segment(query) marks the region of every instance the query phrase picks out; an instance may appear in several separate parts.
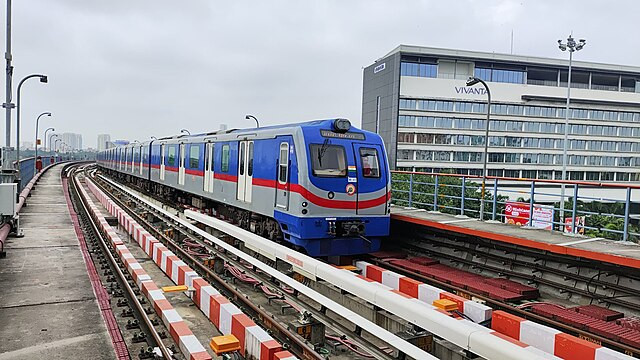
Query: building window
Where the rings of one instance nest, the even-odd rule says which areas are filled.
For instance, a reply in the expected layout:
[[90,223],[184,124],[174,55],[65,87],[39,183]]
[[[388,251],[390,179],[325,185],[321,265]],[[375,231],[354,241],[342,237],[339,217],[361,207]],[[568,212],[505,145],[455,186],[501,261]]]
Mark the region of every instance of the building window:
[[505,154],[503,153],[489,153],[489,155],[488,162],[499,163],[503,163],[505,159]]
[[505,153],[505,155],[504,159],[506,163],[519,163],[521,162],[520,158],[520,154],[514,153]]
[[397,155],[398,159],[405,160],[413,160],[413,151],[409,150],[398,150]]
[[612,172],[601,172],[600,177],[600,181],[613,181],[614,179],[614,173]]
[[598,172],[586,172],[586,180],[589,181],[597,181],[601,180],[599,178],[600,173]]
[[538,159],[538,154],[526,153],[524,153],[522,159],[522,163],[527,163],[536,164]]
[[450,152],[444,151],[435,151],[434,154],[434,161],[451,161],[450,156]]
[[414,133],[407,133],[402,132],[398,133],[398,142],[403,143],[413,143],[414,141]]
[[400,109],[411,110],[415,110],[417,105],[417,104],[416,100],[410,99],[400,99],[399,104]]
[[433,144],[434,140],[434,135],[432,134],[427,134],[420,133],[416,134],[416,141],[417,143],[426,144]]
[[437,65],[433,64],[421,64],[405,62],[401,62],[401,76],[427,77],[432,78],[437,77]]
[[536,178],[540,179],[551,180],[553,177],[553,171],[551,170],[539,170],[538,173],[538,177]]
[[519,170],[504,170],[504,175],[505,177],[514,178],[519,178],[520,176]]
[[416,120],[416,116],[412,116],[400,115],[398,121],[398,126],[407,127],[415,127]]
[[417,151],[416,152],[416,160],[425,161],[431,161],[432,159],[432,153],[431,151],[423,150],[419,150]]
[[536,170],[522,170],[522,178],[533,179],[537,178],[536,177]]

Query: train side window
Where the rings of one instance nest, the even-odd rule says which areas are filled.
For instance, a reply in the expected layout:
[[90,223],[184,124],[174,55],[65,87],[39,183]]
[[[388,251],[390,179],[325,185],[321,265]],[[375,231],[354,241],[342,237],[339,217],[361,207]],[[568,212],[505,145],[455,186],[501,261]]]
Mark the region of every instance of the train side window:
[[288,173],[288,158],[289,144],[285,142],[280,144],[279,170],[279,175],[278,179],[279,183],[283,184],[287,183]]
[[379,165],[378,156],[376,149],[370,148],[360,148],[360,153],[362,173],[363,177],[376,178],[380,178],[380,169]]
[[221,163],[221,171],[224,172],[228,172],[229,170],[229,146],[228,144],[224,144],[223,146],[222,144]]
[[199,145],[192,144],[191,146],[190,144],[189,157],[189,168],[196,169],[198,168],[199,162]]
[[170,145],[168,146],[167,147],[167,156],[165,159],[165,164],[166,166],[168,162],[168,165],[173,166],[175,165],[176,151],[175,145]]
[[248,165],[247,174],[249,176],[253,176],[253,168],[254,148],[254,144],[253,142],[249,142],[248,147],[248,162],[247,167]]

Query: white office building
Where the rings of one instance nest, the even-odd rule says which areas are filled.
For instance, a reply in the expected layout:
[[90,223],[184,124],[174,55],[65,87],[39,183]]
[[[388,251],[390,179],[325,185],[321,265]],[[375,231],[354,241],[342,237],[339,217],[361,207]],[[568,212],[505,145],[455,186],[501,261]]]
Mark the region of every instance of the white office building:
[[[489,144],[488,175],[560,180],[563,160],[564,132],[568,60],[401,45],[363,70],[363,129],[378,132],[384,139],[391,167],[396,169],[439,172],[446,170],[461,174],[481,175],[483,156],[487,96],[481,83],[471,87],[465,85],[466,79],[473,75],[488,82],[492,98]],[[568,178],[572,180],[640,182],[640,67],[573,61],[568,150]]]
[[68,145],[72,150],[80,150],[83,148],[82,139],[82,135],[80,134],[66,132],[62,134],[62,141]]
[[97,147],[98,151],[102,151],[112,146],[111,139],[109,134],[99,134],[97,138]]

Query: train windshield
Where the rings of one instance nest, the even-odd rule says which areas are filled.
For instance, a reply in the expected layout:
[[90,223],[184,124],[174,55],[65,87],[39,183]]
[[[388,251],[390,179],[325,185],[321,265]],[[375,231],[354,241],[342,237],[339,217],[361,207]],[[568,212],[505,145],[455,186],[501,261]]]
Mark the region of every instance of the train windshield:
[[343,177],[347,175],[346,155],[344,147],[337,145],[329,145],[327,140],[322,144],[310,144],[310,154],[311,152],[313,175],[321,177]]

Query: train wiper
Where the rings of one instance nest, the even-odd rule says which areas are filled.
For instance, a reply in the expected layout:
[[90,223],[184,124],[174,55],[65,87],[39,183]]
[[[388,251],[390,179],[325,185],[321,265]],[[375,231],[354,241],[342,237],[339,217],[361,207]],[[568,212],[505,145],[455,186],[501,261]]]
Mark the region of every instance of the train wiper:
[[322,166],[322,158],[328,149],[329,139],[325,139],[323,143],[321,148],[318,151],[318,157],[319,165]]

